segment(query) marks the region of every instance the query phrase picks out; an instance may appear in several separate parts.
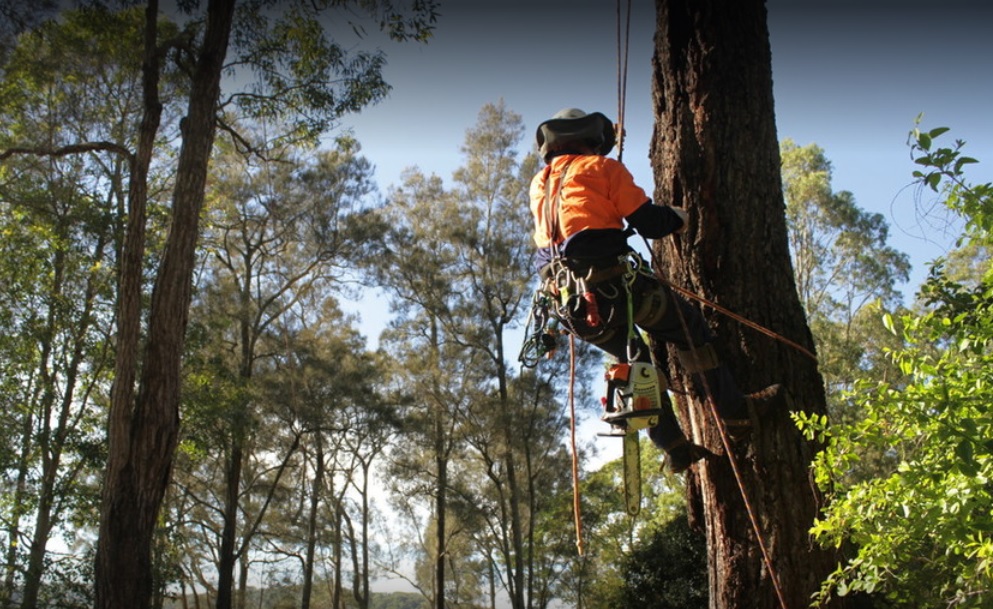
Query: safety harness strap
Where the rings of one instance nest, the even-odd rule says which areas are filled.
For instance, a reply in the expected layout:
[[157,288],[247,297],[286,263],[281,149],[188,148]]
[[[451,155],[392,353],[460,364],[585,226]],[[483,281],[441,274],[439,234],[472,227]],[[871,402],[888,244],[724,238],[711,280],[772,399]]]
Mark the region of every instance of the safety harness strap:
[[555,257],[562,256],[559,250],[560,244],[566,238],[561,227],[561,192],[564,185],[569,167],[573,159],[568,159],[562,169],[553,195],[550,188],[552,180],[552,172],[551,165],[548,166],[548,174],[545,181],[545,195],[543,209],[543,214],[545,218],[545,224],[549,231],[548,237],[551,251]]

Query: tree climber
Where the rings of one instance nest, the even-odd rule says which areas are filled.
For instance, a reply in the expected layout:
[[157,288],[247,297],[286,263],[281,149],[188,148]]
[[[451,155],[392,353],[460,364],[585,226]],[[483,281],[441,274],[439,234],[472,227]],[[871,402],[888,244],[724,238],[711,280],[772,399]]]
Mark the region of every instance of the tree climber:
[[[651,269],[626,242],[632,229],[649,240],[684,231],[688,214],[678,207],[655,205],[621,162],[607,157],[616,142],[615,127],[605,115],[572,108],[562,110],[538,126],[536,134],[538,149],[546,165],[533,179],[529,190],[541,289],[554,304],[550,312],[566,331],[608,353],[619,361],[652,363],[652,354],[635,327],[643,329],[654,340],[673,344],[677,348],[680,364],[691,377],[691,389],[699,399],[709,390],[727,430],[734,435],[741,435],[749,429],[748,398],[739,391],[728,369],[719,361],[713,345],[714,339],[701,313],[681,297],[664,288]],[[662,407],[657,424],[647,430],[652,442],[665,452],[669,471],[680,474],[708,451],[688,441],[675,416],[665,386],[659,388]],[[779,389],[775,385],[753,397],[768,397]]]

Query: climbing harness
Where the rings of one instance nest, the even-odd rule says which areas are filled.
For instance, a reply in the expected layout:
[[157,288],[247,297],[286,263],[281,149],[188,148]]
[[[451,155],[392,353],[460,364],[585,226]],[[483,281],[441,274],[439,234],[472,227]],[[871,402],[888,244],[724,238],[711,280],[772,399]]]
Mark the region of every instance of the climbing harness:
[[[541,285],[535,290],[525,332],[527,337],[519,359],[524,366],[535,366],[541,358],[554,352],[557,333],[568,333],[571,341],[576,337],[595,344],[600,337],[611,336],[617,331],[619,310],[622,306],[626,323],[626,358],[613,364],[605,373],[606,395],[602,400],[602,420],[610,425],[610,431],[598,435],[623,438],[624,490],[626,510],[633,516],[640,512],[641,492],[639,431],[658,425],[664,404],[661,393],[668,387],[664,376],[660,376],[653,361],[643,362],[642,348],[635,322],[641,310],[636,312],[634,307],[636,283],[640,278],[654,277],[651,268],[640,255],[632,251],[619,256],[592,261],[577,260],[556,256],[540,271]],[[607,310],[600,310],[597,301],[598,293],[612,303]]]
[[638,254],[632,252],[620,258],[620,263],[624,270],[621,282],[624,288],[627,333],[626,361],[613,363],[606,372],[606,396],[602,399],[603,413],[600,418],[611,426],[611,431],[599,433],[600,436],[623,438],[622,451],[623,492],[627,513],[633,517],[640,512],[641,498],[640,431],[658,425],[660,416],[664,415],[662,393],[666,390],[665,377],[660,377],[653,358],[649,362],[639,361],[641,345],[635,324],[634,298],[633,289],[638,276],[650,270]]
[[534,290],[532,301],[525,327],[525,338],[517,360],[526,368],[535,368],[543,357],[552,357],[557,347],[557,319],[550,316],[551,297],[539,290]]

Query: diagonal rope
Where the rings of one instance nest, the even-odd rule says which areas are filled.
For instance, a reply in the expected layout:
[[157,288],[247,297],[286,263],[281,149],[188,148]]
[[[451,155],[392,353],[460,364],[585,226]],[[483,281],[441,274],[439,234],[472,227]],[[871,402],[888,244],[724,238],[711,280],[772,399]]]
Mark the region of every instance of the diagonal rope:
[[[746,489],[743,476],[736,457],[732,449],[724,422],[718,413],[715,399],[705,375],[701,372],[699,376],[704,388],[707,406],[718,430],[725,453],[727,455],[749,519],[775,591],[782,608],[788,609],[777,572],[774,566],[756,513]],[[674,305],[683,333],[691,352],[696,353],[696,346],[693,341],[681,307]],[[645,243],[651,255],[654,269],[660,268],[654,250],[649,245],[646,238]],[[663,280],[665,284],[672,286],[671,282]]]
[[[676,285],[664,278],[658,277],[661,283],[680,294],[711,308],[720,313],[760,332],[776,340],[793,348],[816,362],[818,357],[806,348],[791,340],[767,328],[686,289]],[[655,255],[652,251],[653,264],[655,261]]]

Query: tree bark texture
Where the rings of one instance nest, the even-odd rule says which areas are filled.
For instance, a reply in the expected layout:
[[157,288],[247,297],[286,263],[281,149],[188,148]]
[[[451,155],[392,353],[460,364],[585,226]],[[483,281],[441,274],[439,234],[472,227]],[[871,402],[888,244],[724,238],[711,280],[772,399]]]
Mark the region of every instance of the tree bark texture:
[[[816,364],[812,337],[796,290],[789,251],[772,89],[771,58],[764,0],[657,0],[657,26],[653,64],[653,97],[656,125],[650,154],[656,182],[655,201],[685,208],[690,218],[687,231],[656,244],[657,271],[664,279],[799,345],[801,350],[751,327],[709,305],[697,302],[717,336],[717,352],[745,393],[781,382],[792,398],[790,409],[821,413],[826,411],[823,383]],[[831,555],[815,546],[807,533],[819,508],[819,498],[808,472],[816,447],[803,439],[783,406],[757,422],[748,441],[730,441],[742,480],[740,487],[709,406],[677,396],[683,426],[688,435],[717,455],[692,468],[687,480],[693,523],[706,528],[713,609],[756,607],[805,607],[834,563]],[[689,385],[671,346],[665,356],[677,391]],[[763,560],[760,539],[768,551],[775,579]],[[751,506],[762,537],[756,535],[746,506]]]
[[[177,170],[170,231],[150,303],[147,341],[140,364],[140,381],[136,397],[132,388],[137,366],[137,330],[139,322],[140,267],[121,270],[122,300],[120,326],[127,331],[117,363],[109,426],[109,454],[105,477],[96,562],[95,603],[98,609],[141,608],[150,606],[153,581],[151,552],[154,529],[170,475],[178,440],[180,363],[188,317],[195,247],[199,234],[199,217],[203,202],[208,162],[213,145],[222,66],[228,45],[235,0],[210,0],[203,43],[194,72],[185,133]],[[155,121],[143,121],[141,140],[153,142],[160,109],[154,90],[157,86],[154,31],[157,17],[157,2],[149,2],[146,65],[146,115],[154,115]],[[143,173],[132,177],[131,196],[147,191]],[[140,260],[142,239],[138,239],[124,255]]]

